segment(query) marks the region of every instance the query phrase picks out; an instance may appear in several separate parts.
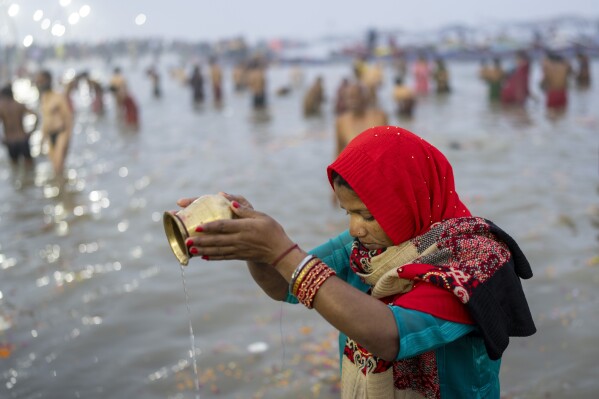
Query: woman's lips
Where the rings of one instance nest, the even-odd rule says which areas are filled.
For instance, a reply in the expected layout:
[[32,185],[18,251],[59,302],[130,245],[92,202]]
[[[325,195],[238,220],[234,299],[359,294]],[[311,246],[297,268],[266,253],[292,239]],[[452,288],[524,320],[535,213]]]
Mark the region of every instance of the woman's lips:
[[381,247],[380,245],[373,243],[368,243],[360,241],[361,245],[367,249],[369,250],[380,249]]

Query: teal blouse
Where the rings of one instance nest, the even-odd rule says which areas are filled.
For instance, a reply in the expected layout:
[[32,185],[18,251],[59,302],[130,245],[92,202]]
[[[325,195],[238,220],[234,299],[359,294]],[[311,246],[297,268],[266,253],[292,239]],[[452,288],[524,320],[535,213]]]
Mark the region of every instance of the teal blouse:
[[[471,399],[500,398],[499,374],[501,359],[493,361],[488,357],[482,337],[476,335],[476,326],[447,321],[422,312],[389,304],[395,318],[399,334],[399,351],[396,360],[409,358],[435,349],[442,398]],[[338,236],[310,251],[336,271],[337,276],[361,291],[367,292],[370,286],[364,283],[350,268],[349,260],[353,239],[347,230]],[[345,333],[339,332],[339,358],[342,359],[346,338]],[[286,301],[290,303],[298,303],[296,298],[288,293]]]

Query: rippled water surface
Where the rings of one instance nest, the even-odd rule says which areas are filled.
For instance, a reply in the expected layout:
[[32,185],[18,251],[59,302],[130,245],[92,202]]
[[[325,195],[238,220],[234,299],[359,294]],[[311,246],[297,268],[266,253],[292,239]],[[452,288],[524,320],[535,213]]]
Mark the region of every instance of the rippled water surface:
[[[278,218],[292,237],[307,249],[345,229],[345,215],[331,204],[325,168],[334,153],[332,101],[337,83],[351,69],[346,65],[305,67],[306,82],[321,74],[325,80],[329,99],[324,117],[307,120],[301,114],[302,89],[277,98],[273,91],[289,80],[289,69],[273,66],[269,71],[270,106],[268,119],[252,113],[248,96],[233,93],[227,81],[224,105],[218,109],[209,100],[201,110],[191,108],[191,93],[167,74],[178,60],[166,56],[159,65],[163,78],[163,98],[154,100],[144,71],[150,60],[122,64],[141,109],[142,126],[138,133],[125,129],[116,122],[111,100],[104,118],[91,116],[83,93],[75,92],[76,126],[67,164],[67,182],[60,190],[47,179],[50,167],[44,155],[38,156],[35,174],[11,173],[6,152],[0,152],[0,398],[192,398],[196,396],[187,311],[180,267],[169,248],[162,227],[162,211],[175,208],[177,198],[221,191],[243,194],[258,208]],[[503,360],[502,388],[505,398],[591,398],[599,388],[599,322],[598,169],[599,91],[571,91],[568,111],[559,118],[547,118],[537,86],[539,70],[534,68],[531,83],[536,96],[523,110],[497,109],[486,102],[486,88],[477,78],[477,63],[449,63],[454,91],[450,96],[422,98],[413,121],[391,118],[391,122],[412,130],[442,149],[454,166],[458,191],[473,213],[492,220],[515,237],[531,261],[535,277],[523,283],[539,330],[534,337],[512,340]],[[242,262],[205,262],[194,258],[185,271],[202,398],[338,398],[338,372],[336,334],[314,311],[273,302],[256,287]],[[382,106],[390,112],[390,73],[380,94]],[[106,80],[110,67],[92,60],[86,66]],[[53,64],[57,74],[85,65]],[[593,75],[599,76],[598,63],[593,64]]]

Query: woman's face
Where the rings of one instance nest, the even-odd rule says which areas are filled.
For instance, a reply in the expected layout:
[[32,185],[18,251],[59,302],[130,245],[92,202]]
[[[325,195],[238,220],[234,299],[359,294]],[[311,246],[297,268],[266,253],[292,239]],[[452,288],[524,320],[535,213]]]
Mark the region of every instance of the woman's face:
[[359,239],[360,243],[369,250],[379,249],[393,246],[393,242],[387,235],[354,191],[344,186],[334,184],[335,192],[340,204],[340,207],[346,211],[350,219],[349,224],[349,231],[352,236]]

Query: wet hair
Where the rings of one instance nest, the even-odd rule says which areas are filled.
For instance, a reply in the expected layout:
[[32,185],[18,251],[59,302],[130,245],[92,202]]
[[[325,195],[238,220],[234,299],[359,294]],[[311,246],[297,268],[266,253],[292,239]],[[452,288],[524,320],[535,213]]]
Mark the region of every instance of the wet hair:
[[331,171],[331,176],[333,184],[337,184],[336,185],[345,187],[353,191],[355,191],[347,181],[339,174],[334,170]]
[[48,84],[51,84],[52,82],[52,75],[50,71],[48,70],[43,70],[39,72],[40,76],[48,82]]
[[554,51],[548,50],[546,53],[547,58],[552,61],[562,61],[563,59],[563,57],[558,53]]
[[11,98],[13,98],[12,84],[7,84],[7,85],[1,88],[0,91],[0,96],[13,99]]
[[516,53],[516,57],[520,58],[526,61],[530,60],[529,59],[528,53],[524,50],[518,50]]

